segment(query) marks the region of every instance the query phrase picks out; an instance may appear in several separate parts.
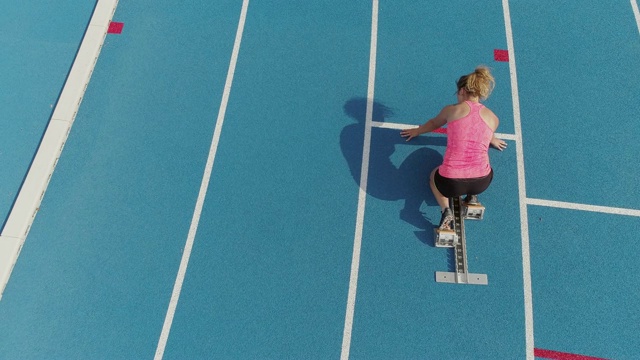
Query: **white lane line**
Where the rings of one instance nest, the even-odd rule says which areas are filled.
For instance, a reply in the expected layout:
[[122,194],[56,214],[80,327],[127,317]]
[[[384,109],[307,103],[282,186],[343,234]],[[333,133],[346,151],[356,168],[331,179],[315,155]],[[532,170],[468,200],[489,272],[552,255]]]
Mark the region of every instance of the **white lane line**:
[[[418,127],[418,125],[386,122],[381,122],[373,121],[371,126],[378,128],[398,130],[404,130]],[[516,141],[516,135],[514,134],[495,133],[495,136],[503,140],[511,140]]]
[[243,2],[238,26],[228,72],[211,145],[200,188],[183,254],[170,301],[157,347],[154,359],[159,360],[163,357],[180,294],[197,230],[211,175],[222,129],[236,66],[245,23],[249,0],[244,0]]
[[548,200],[527,198],[526,201],[528,205],[534,205],[548,207],[561,208],[575,210],[621,215],[640,217],[640,210],[635,209],[621,208],[602,206],[565,202]]
[[637,1],[635,0],[630,0],[630,1],[634,14],[639,33],[640,33],[640,12]]
[[349,356],[354,315],[359,268],[364,218],[370,151],[372,121],[375,83],[377,44],[378,20],[378,0],[373,0],[369,69],[368,86],[363,151],[357,213],[351,269],[343,335],[342,349],[341,354],[341,360],[347,360]]
[[509,134],[495,133],[494,135],[498,138],[504,140],[508,140],[517,141],[517,135],[513,134]]
[[373,121],[372,124],[373,127],[389,129],[400,130],[404,130],[418,127],[418,125],[406,124],[383,122]]
[[517,161],[518,185],[521,229],[522,256],[523,266],[523,282],[525,325],[525,347],[527,360],[534,360],[534,354],[533,302],[532,295],[530,252],[526,190],[524,158],[523,151],[523,145],[517,76],[514,46],[509,4],[509,0],[503,0],[502,3],[505,23],[506,37],[508,47],[513,109],[516,151]]

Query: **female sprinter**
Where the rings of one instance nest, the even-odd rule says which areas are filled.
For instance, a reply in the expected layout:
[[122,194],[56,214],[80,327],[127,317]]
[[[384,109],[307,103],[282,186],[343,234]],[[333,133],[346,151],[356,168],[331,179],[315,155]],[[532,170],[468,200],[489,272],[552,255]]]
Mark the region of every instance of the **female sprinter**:
[[457,83],[457,97],[458,103],[444,107],[438,115],[419,127],[402,131],[400,135],[408,141],[421,134],[430,132],[447,124],[447,144],[442,165],[433,170],[430,177],[430,183],[431,189],[442,211],[439,229],[451,229],[454,218],[450,208],[448,198],[458,196],[467,195],[464,201],[471,204],[478,203],[477,196],[488,188],[493,178],[493,171],[489,162],[488,149],[490,144],[501,151],[506,147],[506,143],[493,135],[499,124],[497,116],[489,109],[482,105],[479,101],[487,99],[495,85],[495,80],[487,67],[479,66],[472,73],[460,77]]

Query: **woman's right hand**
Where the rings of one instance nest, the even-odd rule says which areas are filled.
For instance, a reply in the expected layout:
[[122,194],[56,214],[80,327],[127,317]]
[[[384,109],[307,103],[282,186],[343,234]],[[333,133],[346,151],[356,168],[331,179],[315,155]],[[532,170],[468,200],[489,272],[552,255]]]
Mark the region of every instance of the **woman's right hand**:
[[408,141],[415,137],[420,135],[421,133],[419,127],[415,127],[417,128],[403,130],[400,134],[401,136],[406,138],[406,141]]

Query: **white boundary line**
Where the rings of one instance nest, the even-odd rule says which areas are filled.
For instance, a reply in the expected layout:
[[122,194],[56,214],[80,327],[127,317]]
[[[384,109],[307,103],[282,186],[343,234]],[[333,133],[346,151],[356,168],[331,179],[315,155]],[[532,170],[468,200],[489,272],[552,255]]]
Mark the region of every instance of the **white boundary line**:
[[639,33],[640,33],[640,11],[636,0],[630,0],[631,5],[634,13],[635,18]]
[[528,205],[533,205],[567,209],[611,214],[620,215],[640,217],[640,210],[634,209],[621,208],[602,206],[583,204],[565,202],[549,200],[527,198],[526,201]]
[[245,23],[249,0],[244,0],[243,2],[233,49],[223,94],[210,149],[193,215],[192,220],[181,261],[166,315],[162,330],[158,343],[154,359],[158,360],[162,359],[166,346],[185,276],[205,199],[210,180],[219,141],[224,120],[236,66]]
[[529,237],[525,174],[522,133],[520,111],[515,55],[509,5],[509,0],[502,0],[505,25],[506,37],[509,55],[509,63],[513,108],[516,152],[517,160],[518,186],[520,214],[523,270],[524,313],[525,315],[525,347],[527,360],[534,360],[534,354],[533,302],[531,273]]
[[[380,128],[398,130],[404,130],[418,127],[418,125],[406,124],[386,122],[381,122],[373,121],[372,124],[373,127]],[[516,141],[516,134],[511,134],[495,133],[495,137],[505,140],[511,140]]]
[[118,4],[118,0],[98,0],[96,4],[70,71],[40,144],[0,236],[0,299],[5,288],[39,208],[72,126],[94,69],[105,39],[109,25]]
[[372,17],[369,70],[365,127],[363,149],[357,213],[351,269],[343,335],[342,349],[341,354],[341,360],[347,360],[349,357],[354,316],[356,295],[358,278],[365,209],[369,162],[373,111],[377,48],[378,16],[378,0],[372,0]]

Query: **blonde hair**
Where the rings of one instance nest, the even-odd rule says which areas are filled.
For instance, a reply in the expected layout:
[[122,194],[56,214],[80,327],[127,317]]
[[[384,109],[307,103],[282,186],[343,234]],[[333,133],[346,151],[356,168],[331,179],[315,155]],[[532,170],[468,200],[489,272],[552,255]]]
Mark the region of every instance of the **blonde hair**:
[[485,66],[479,66],[471,73],[460,77],[457,83],[458,91],[464,88],[467,93],[472,96],[476,96],[483,100],[488,98],[495,86],[495,80],[491,73],[489,68]]

